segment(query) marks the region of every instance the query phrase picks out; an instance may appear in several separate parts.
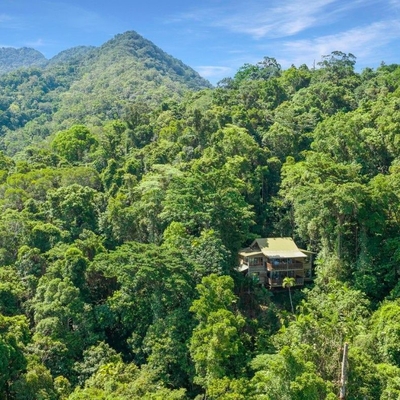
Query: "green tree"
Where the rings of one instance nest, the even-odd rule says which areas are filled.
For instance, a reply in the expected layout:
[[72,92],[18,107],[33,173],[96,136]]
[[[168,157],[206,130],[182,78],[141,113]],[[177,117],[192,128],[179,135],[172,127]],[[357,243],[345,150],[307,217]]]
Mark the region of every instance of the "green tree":
[[68,186],[59,188],[48,193],[47,200],[49,208],[48,213],[49,220],[57,225],[59,224],[61,228],[69,231],[73,238],[77,238],[81,232],[85,229],[97,231],[98,227],[98,219],[102,204],[102,195],[93,189],[76,184]]
[[400,309],[400,301],[398,300],[384,302],[377,311],[375,311],[370,320],[371,332],[373,336],[373,340],[376,345],[374,346],[376,350],[374,353],[379,356],[378,360],[395,365],[400,368],[400,351],[399,347],[400,323],[399,313]]
[[313,363],[306,360],[301,352],[284,347],[276,354],[266,354],[257,356],[251,363],[252,367],[256,372],[251,381],[253,388],[253,399],[284,400],[303,400],[307,399],[320,400],[333,400],[337,398],[333,391],[333,385],[323,380],[318,374],[317,368]]
[[54,385],[53,378],[49,370],[41,364],[32,358],[27,365],[27,371],[19,376],[19,377],[13,384],[11,388],[13,396],[16,400],[23,400],[40,399],[53,400],[57,399],[56,393],[54,389]]
[[43,252],[47,251],[59,242],[62,238],[62,231],[54,225],[50,223],[39,223],[33,227],[31,233],[31,246],[37,248]]
[[5,400],[9,399],[11,394],[10,389],[12,384],[25,369],[27,365],[27,361],[24,353],[25,347],[29,340],[29,329],[27,319],[21,315],[10,317],[4,316],[0,313],[0,398]]
[[295,284],[295,278],[291,277],[286,277],[283,279],[282,286],[284,288],[288,288],[288,290],[290,302],[292,312],[294,315],[294,309],[292,300],[291,289]]
[[90,132],[88,128],[82,125],[76,125],[67,130],[58,132],[52,143],[52,147],[56,153],[65,158],[68,162],[75,163],[85,161],[88,154],[96,147],[98,142]]
[[11,267],[0,267],[0,313],[4,315],[15,315],[20,313],[22,304],[26,296],[26,288],[19,276],[16,269],[10,266]]
[[240,330],[245,324],[244,318],[233,309],[236,298],[233,293],[233,281],[231,277],[212,274],[203,278],[202,283],[197,286],[200,297],[192,303],[191,309],[199,323],[194,329],[190,342],[190,351],[196,370],[194,382],[200,385],[207,392],[215,380],[225,378],[238,378],[242,371],[242,367],[246,362],[246,358]]
[[83,351],[83,360],[80,362],[76,362],[73,369],[77,372],[80,385],[83,386],[86,380],[98,371],[101,366],[106,364],[113,363],[117,363],[122,361],[121,356],[114,351],[108,344],[103,341],[97,344],[90,347]]
[[306,292],[306,298],[299,304],[297,317],[291,320],[287,326],[282,326],[280,332],[272,338],[272,342],[279,350],[287,346],[291,351],[295,352],[306,362],[310,362],[316,367],[315,371],[325,382],[329,382],[339,390],[337,377],[341,367],[340,350],[343,342],[348,341],[351,347],[353,342],[366,334],[366,328],[369,315],[369,303],[364,294],[348,287],[338,282],[332,282],[328,284],[317,285],[311,290]]
[[50,369],[54,376],[63,375],[68,377],[71,372],[74,360],[81,356],[83,349],[97,341],[100,337],[93,330],[93,316],[91,307],[83,302],[79,289],[74,286],[70,278],[66,277],[62,279],[58,278],[51,279],[46,275],[40,279],[35,297],[32,302],[32,308],[34,312],[35,324],[35,334],[33,338],[32,351],[39,356],[45,366]]
[[211,229],[218,233],[223,245],[231,252],[231,256],[236,253],[249,234],[250,227],[254,224],[252,208],[246,201],[240,190],[242,183],[222,170],[214,169],[208,173],[197,172],[193,174],[187,174],[172,181],[170,186],[166,193],[163,212],[159,215],[163,220],[169,223],[173,221],[183,223],[190,234],[198,237],[203,229]]
[[[281,192],[285,199],[292,208],[297,233],[303,238],[308,238],[308,242],[314,243],[315,247],[323,247],[327,254],[336,255],[338,262],[342,264],[352,256],[356,237],[352,234],[359,221],[364,215],[364,208],[368,195],[367,187],[362,184],[362,179],[359,173],[360,167],[356,164],[335,163],[330,157],[320,153],[309,152],[304,160],[296,163],[290,158],[283,167]],[[335,273],[337,277],[344,277],[346,272],[341,266]],[[349,259],[354,262],[354,257]]]
[[333,72],[340,73],[338,72],[344,73],[353,72],[356,61],[356,57],[350,53],[346,54],[340,51],[333,51],[330,55],[326,55],[322,57],[322,61],[318,63],[318,65]]

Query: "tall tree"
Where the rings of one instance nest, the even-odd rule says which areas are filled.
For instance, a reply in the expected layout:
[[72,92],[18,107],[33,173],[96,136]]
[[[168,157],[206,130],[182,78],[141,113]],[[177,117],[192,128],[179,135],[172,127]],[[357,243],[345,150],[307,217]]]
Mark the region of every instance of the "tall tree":
[[295,284],[295,278],[291,277],[286,277],[283,279],[282,286],[283,288],[287,288],[288,289],[289,297],[292,313],[294,314],[294,310],[292,298],[291,291],[291,286],[292,288]]
[[226,377],[231,378],[240,378],[241,364],[246,364],[246,357],[241,336],[241,329],[245,323],[243,317],[235,312],[232,306],[236,300],[233,291],[233,281],[231,277],[212,275],[203,278],[202,283],[196,287],[201,297],[193,302],[191,309],[199,323],[193,332],[190,342],[190,352],[196,369],[195,382],[204,388],[206,393],[216,380]]

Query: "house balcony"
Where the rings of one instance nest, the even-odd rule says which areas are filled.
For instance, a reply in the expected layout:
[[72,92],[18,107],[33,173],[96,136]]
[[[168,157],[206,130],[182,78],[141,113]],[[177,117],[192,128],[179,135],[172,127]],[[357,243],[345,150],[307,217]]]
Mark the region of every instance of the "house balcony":
[[290,261],[292,262],[272,263],[267,263],[266,262],[268,271],[278,271],[297,270],[303,270],[304,266],[302,262],[294,261]]

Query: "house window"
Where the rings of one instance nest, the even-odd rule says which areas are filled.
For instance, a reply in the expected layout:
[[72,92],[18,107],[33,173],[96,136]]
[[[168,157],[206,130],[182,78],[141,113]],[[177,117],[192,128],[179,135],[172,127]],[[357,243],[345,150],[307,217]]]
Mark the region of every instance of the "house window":
[[262,258],[256,257],[250,257],[249,260],[249,265],[262,265]]

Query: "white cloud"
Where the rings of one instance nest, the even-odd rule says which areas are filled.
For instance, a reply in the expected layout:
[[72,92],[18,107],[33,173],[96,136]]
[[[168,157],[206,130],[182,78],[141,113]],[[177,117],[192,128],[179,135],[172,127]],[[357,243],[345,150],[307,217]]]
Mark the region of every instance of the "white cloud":
[[265,37],[282,37],[294,35],[312,26],[323,23],[327,16],[327,7],[336,1],[334,0],[318,0],[310,2],[306,2],[295,0],[290,0],[268,8],[262,6],[250,3],[246,9],[240,10],[232,17],[216,21],[216,25],[223,27],[232,31],[248,34],[257,39]]
[[31,47],[36,49],[38,47],[43,47],[49,45],[42,39],[40,38],[34,41],[26,42],[26,46]]
[[[347,31],[332,35],[321,36],[313,39],[301,40],[296,40],[283,42],[280,50],[281,54],[290,55],[290,63],[297,65],[304,64],[311,65],[314,61],[319,62],[322,56],[329,54],[333,51],[338,50],[347,53],[352,53],[364,64],[377,60],[377,53],[381,53],[384,58],[386,46],[400,38],[400,21],[397,20],[377,22],[363,27],[357,27]],[[283,66],[286,63],[282,62]]]
[[234,70],[230,67],[220,66],[198,66],[193,68],[203,77],[209,80],[213,83],[216,83],[222,79],[232,75],[233,71]]
[[308,2],[301,0],[272,0],[267,3],[259,0],[248,0],[247,2],[231,3],[225,7],[213,8],[203,8],[171,17],[166,23],[177,23],[190,21],[199,23],[206,26],[221,28],[233,32],[247,34],[255,39],[268,38],[281,38],[295,35],[307,29],[319,26],[333,24],[351,9],[355,9],[359,7],[364,7],[371,1],[376,3],[376,0],[359,0],[347,2],[340,0],[315,0]]

